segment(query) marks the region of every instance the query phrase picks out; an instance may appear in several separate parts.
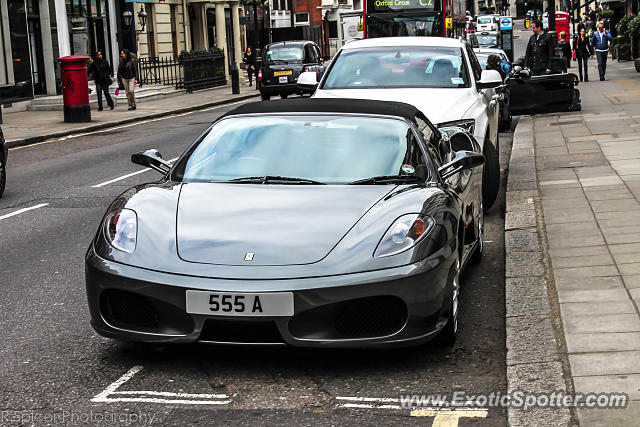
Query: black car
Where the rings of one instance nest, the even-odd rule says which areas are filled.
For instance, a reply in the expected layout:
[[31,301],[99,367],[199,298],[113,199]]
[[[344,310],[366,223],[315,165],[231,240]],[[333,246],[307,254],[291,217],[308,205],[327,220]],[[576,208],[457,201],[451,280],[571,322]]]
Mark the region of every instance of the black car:
[[6,166],[8,154],[8,147],[3,134],[1,126],[0,128],[0,198],[2,195],[5,187],[6,181]]
[[297,80],[300,74],[305,71],[311,71],[322,66],[323,61],[319,47],[313,41],[286,41],[269,44],[263,50],[261,67],[258,73],[258,82],[262,100],[269,100],[271,96],[279,95],[283,100],[291,94],[303,94],[297,85]]
[[217,120],[172,166],[152,150],[132,155],[132,161],[163,173],[163,179],[126,190],[109,206],[86,256],[86,285],[92,326],[100,335],[121,340],[174,343],[204,342],[221,344],[282,345],[309,347],[366,347],[405,346],[425,342],[439,335],[446,344],[455,339],[459,309],[458,291],[461,272],[469,262],[479,262],[482,256],[484,223],[481,188],[484,158],[475,139],[460,127],[437,128],[415,107],[397,102],[301,98],[287,101],[259,102],[242,105]]

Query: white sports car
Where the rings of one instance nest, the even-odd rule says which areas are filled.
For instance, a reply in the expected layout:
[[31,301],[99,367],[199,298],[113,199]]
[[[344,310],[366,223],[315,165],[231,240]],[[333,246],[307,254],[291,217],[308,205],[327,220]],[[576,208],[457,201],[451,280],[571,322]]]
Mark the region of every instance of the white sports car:
[[[471,47],[464,41],[449,38],[429,37],[393,37],[358,40],[343,46],[322,76],[315,72],[302,73],[297,84],[306,90],[315,90],[313,98],[350,98],[406,102],[415,106],[440,127],[451,125],[461,126],[471,133],[479,143],[486,158],[483,180],[483,204],[485,211],[494,204],[499,189],[500,179],[498,152],[498,138],[499,96],[494,89],[502,84],[502,78],[497,71],[482,69]],[[469,147],[457,147],[462,150]]]

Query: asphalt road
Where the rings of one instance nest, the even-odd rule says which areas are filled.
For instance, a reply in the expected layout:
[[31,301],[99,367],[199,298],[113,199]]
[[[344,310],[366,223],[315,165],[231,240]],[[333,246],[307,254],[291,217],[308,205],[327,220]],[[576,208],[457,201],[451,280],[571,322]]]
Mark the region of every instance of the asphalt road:
[[[399,394],[435,394],[462,390],[471,394],[506,390],[504,302],[504,191],[486,217],[485,256],[481,264],[468,270],[463,277],[460,301],[459,339],[452,348],[429,344],[415,348],[387,351],[325,351],[284,348],[233,348],[201,345],[148,347],[120,343],[97,336],[90,326],[84,286],[83,256],[109,203],[121,192],[132,185],[156,179],[152,170],[109,182],[142,169],[128,161],[131,153],[149,148],[158,148],[167,160],[175,157],[216,118],[231,106],[172,117],[10,150],[7,189],[0,203],[0,299],[2,303],[0,361],[0,425],[10,425],[19,418],[29,424],[82,424],[112,420],[170,424],[351,424],[376,425],[425,424],[442,425],[448,419],[430,412],[414,413],[394,407]],[[507,416],[501,408],[486,412],[460,413],[459,425],[505,425]],[[511,145],[511,133],[501,134],[501,165],[506,165]]]

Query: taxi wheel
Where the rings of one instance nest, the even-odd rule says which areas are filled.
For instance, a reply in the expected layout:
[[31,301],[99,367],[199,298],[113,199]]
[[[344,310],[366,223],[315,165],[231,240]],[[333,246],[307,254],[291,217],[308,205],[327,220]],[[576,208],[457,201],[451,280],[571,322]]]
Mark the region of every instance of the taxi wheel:
[[288,94],[280,94],[280,98],[282,99],[286,99],[288,98]]
[[270,100],[270,95],[265,94],[261,93],[261,97],[262,101],[266,101]]
[[484,145],[485,164],[483,169],[482,192],[484,212],[490,209],[496,201],[500,184],[500,169],[498,152],[491,141],[487,138]]

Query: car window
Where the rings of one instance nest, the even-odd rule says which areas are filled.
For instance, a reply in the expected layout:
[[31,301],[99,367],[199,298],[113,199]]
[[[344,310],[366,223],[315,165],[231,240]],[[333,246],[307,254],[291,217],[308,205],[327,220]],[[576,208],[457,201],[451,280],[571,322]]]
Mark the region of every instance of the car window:
[[467,51],[471,65],[472,70],[474,77],[476,80],[480,80],[482,71],[482,68],[479,63],[472,49],[468,46],[466,46]]
[[493,34],[477,34],[476,37],[477,37],[478,45],[481,46],[498,46],[498,40],[497,35]]
[[304,52],[302,46],[297,46],[275,45],[277,46],[272,46],[265,52],[264,59],[264,63],[292,62],[302,62],[304,56]]
[[411,169],[424,171],[426,177],[433,176],[429,171],[413,131],[405,121],[391,118],[326,115],[264,115],[245,117],[230,117],[216,123],[204,137],[176,167],[171,179],[191,182],[228,181],[244,177],[283,176],[314,180],[330,184],[347,183],[376,176],[412,174]]
[[332,65],[321,89],[414,87],[419,88],[452,88],[469,87],[468,73],[459,48],[444,47],[401,46],[399,47],[383,47],[360,49],[348,49],[341,52]]
[[489,24],[493,23],[493,19],[490,17],[479,17],[477,20],[478,24]]

